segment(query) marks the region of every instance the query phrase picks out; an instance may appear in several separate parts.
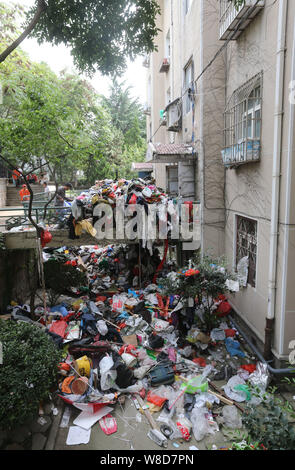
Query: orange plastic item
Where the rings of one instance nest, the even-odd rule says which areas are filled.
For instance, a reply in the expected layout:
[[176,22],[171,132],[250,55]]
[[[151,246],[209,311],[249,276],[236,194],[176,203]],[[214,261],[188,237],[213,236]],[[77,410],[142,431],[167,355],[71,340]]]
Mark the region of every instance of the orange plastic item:
[[72,394],[71,385],[74,380],[75,380],[75,376],[72,376],[65,378],[62,384],[61,390],[63,393]]

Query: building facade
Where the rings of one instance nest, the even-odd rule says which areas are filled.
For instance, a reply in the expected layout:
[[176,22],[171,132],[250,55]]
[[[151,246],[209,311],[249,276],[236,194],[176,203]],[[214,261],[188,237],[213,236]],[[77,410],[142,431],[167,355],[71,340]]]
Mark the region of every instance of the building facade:
[[295,3],[291,0],[246,0],[237,8],[229,0],[160,0],[161,14],[158,19],[159,34],[157,40],[158,49],[146,60],[147,72],[147,129],[149,145],[146,159],[153,163],[155,178],[159,186],[186,199],[201,202],[201,252],[225,257],[234,272],[238,272],[242,264],[246,270],[246,276],[238,292],[229,297],[234,309],[264,346],[266,357],[271,351],[277,359],[288,359],[290,341],[295,340],[295,291],[292,287],[295,274],[295,170],[294,166],[295,46]]

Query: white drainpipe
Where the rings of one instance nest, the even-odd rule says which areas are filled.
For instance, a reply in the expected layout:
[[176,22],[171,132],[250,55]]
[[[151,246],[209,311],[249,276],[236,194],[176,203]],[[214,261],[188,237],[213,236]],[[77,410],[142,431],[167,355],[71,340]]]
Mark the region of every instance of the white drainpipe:
[[288,0],[280,0],[279,7],[278,25],[277,48],[276,79],[275,104],[274,127],[273,171],[272,182],[272,196],[271,219],[270,248],[269,266],[268,299],[268,305],[267,318],[268,322],[274,320],[275,316],[276,289],[277,275],[277,256],[278,240],[279,222],[280,184],[281,162],[282,138],[283,109],[284,99],[284,79],[285,59],[286,31]]
[[[200,162],[199,166],[200,182],[200,199],[201,205],[200,209],[201,239],[201,256],[204,257],[204,218],[205,194],[204,187],[205,183],[204,178],[204,169],[205,161],[204,163],[205,154],[204,156],[203,129],[204,110],[203,79],[203,75],[199,81],[197,85],[198,89],[197,92],[200,93],[200,121],[199,126],[200,144],[199,148]],[[200,0],[200,65],[200,72],[204,69],[204,59],[203,55],[204,51],[203,37],[204,33],[204,4],[203,0]]]
[[[290,209],[292,193],[291,191],[292,179],[292,172],[294,153],[295,150],[294,145],[295,105],[290,98],[289,111],[289,120],[287,164],[286,179],[286,192],[285,215],[284,252],[283,265],[282,288],[281,320],[280,329],[280,337],[279,354],[282,355],[284,348],[285,324],[286,299],[287,285],[288,257],[288,251],[290,228]],[[295,82],[295,23],[294,21],[293,34],[293,49],[292,53],[290,82]]]

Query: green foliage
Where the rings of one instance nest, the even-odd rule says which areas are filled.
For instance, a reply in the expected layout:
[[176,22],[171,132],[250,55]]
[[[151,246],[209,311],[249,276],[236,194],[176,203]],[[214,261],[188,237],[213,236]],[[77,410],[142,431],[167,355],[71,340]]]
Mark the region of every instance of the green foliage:
[[[150,52],[155,49],[154,40],[158,33],[156,25],[156,17],[160,10],[156,0],[85,0],[81,2],[74,2],[70,0],[46,0],[47,7],[34,29],[32,34],[41,42],[47,41],[55,45],[63,44],[70,48],[76,66],[81,72],[91,74],[98,70],[105,74],[119,74],[125,70],[127,58],[133,60],[137,55]],[[28,13],[28,22],[33,16],[38,4],[36,0],[35,5]]]
[[[132,161],[143,161],[146,153],[145,128],[145,120],[140,103],[130,96],[130,88],[114,79],[109,99],[99,95],[87,81],[73,73],[62,72],[58,77],[45,63],[38,64],[31,62],[19,47],[7,60],[0,64],[0,80],[4,93],[4,101],[0,108],[0,139],[3,155],[12,165],[26,169],[38,166],[40,162],[47,163],[53,180],[60,182],[70,181],[77,185],[77,170],[84,174],[82,185],[88,187],[98,179],[121,177],[128,178],[135,176],[131,172]],[[4,31],[0,35],[0,45],[15,38],[19,32],[16,26],[16,13],[0,2],[0,8],[5,12]]]
[[294,411],[291,405],[278,397],[275,393],[277,389],[273,388],[269,393],[266,393],[261,396],[261,392],[258,389],[255,394],[252,390],[252,394],[260,397],[263,400],[259,406],[248,404],[242,418],[243,423],[249,434],[249,438],[253,441],[261,443],[269,450],[293,450],[295,445],[295,433],[294,424],[290,418],[294,418]]
[[87,286],[88,284],[87,278],[85,274],[77,268],[69,264],[65,264],[65,261],[54,259],[49,259],[44,265],[44,272],[45,282],[46,288],[51,289],[56,293],[60,294],[66,291],[72,287],[76,287]]
[[[184,300],[194,298],[196,307],[202,307],[204,313],[203,320],[206,331],[209,331],[220,323],[219,318],[214,314],[216,300],[220,295],[225,294],[228,290],[226,284],[226,279],[232,279],[232,274],[227,271],[223,259],[214,259],[208,255],[201,258],[198,254],[193,262],[192,272],[187,268],[181,269],[174,278],[169,276],[165,279],[161,279],[161,284],[166,295],[179,295]],[[194,275],[193,270],[197,271]]]
[[0,338],[3,348],[3,362],[0,366],[0,422],[2,427],[10,428],[23,423],[37,412],[40,402],[47,399],[52,388],[56,386],[58,369],[57,366],[61,359],[61,353],[57,349],[51,338],[37,326],[24,322],[4,321],[0,319]]

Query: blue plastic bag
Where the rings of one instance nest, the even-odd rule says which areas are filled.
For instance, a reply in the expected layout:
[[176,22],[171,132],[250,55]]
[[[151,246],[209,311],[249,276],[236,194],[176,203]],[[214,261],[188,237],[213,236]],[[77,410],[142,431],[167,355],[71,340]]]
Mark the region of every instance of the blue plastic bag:
[[227,351],[229,352],[231,356],[234,356],[245,357],[245,353],[244,352],[240,350],[240,343],[237,341],[230,337],[228,338],[226,338],[225,343]]

